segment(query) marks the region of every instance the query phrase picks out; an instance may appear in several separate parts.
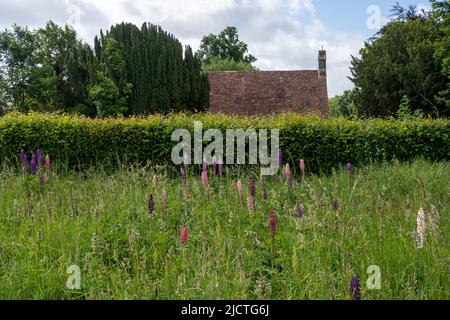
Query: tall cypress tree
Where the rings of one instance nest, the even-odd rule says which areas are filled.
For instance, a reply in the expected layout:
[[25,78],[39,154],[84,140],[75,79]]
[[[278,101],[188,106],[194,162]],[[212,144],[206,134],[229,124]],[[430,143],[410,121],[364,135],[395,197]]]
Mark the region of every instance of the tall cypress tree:
[[183,110],[193,111],[206,108],[209,93],[206,75],[202,72],[200,60],[195,57],[190,47],[186,47],[184,57],[182,44],[172,35],[163,30],[160,26],[144,23],[140,29],[131,23],[123,23],[114,26],[104,34],[102,30],[99,37],[94,42],[96,55],[101,59],[104,53],[107,38],[112,38],[117,42],[122,50],[125,62],[125,68],[121,75],[122,81],[116,82],[122,92],[126,92],[121,86],[125,84],[133,84],[128,101],[130,114],[135,114],[178,111]]

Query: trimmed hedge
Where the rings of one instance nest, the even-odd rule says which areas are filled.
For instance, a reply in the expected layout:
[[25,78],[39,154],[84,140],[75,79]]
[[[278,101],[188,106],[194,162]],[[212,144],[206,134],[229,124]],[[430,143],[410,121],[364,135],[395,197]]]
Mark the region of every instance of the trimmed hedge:
[[299,159],[305,159],[313,171],[327,172],[332,168],[351,162],[358,165],[395,159],[405,161],[420,157],[431,160],[449,160],[450,152],[449,134],[450,130],[450,121],[446,119],[434,120],[410,120],[406,121],[374,119],[369,120],[324,119],[317,116],[304,116],[293,114],[286,114],[279,116],[255,118],[204,114],[190,115],[183,114],[163,116],[157,115],[146,118],[93,119],[65,115],[43,114],[34,113],[26,115],[14,113],[0,119],[0,159],[18,159],[19,150],[23,149],[30,155],[32,151],[41,148],[44,154],[49,154],[54,161],[61,161],[71,166],[81,167],[114,161],[134,163],[138,162],[169,163],[172,149],[177,143],[171,141],[171,135],[174,129],[185,128],[193,132],[193,120],[202,121],[204,130],[214,128],[223,130],[240,128],[271,129],[281,129],[280,142],[285,160],[297,164]]

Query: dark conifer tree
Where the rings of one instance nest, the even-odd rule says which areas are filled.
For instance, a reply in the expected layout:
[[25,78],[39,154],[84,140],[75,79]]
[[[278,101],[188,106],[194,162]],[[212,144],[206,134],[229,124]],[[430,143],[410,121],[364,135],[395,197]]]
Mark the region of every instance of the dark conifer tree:
[[140,29],[131,23],[124,23],[113,26],[105,35],[101,30],[100,39],[94,40],[96,56],[102,61],[106,42],[106,38],[113,38],[121,48],[125,61],[125,66],[122,70],[119,81],[114,79],[121,92],[126,92],[122,86],[130,83],[132,86],[128,101],[130,114],[154,113],[159,112],[165,113],[173,111],[190,111],[201,110],[207,107],[209,91],[207,76],[203,73],[199,59],[195,57],[190,47],[186,47],[184,54],[182,45],[175,37],[156,25],[144,23]]

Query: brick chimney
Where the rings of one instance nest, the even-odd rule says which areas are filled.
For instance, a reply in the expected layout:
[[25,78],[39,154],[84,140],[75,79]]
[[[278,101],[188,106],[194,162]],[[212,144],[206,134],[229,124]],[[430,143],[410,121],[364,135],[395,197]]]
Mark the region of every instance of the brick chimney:
[[322,50],[319,50],[318,61],[319,65],[318,66],[319,69],[318,70],[319,78],[325,78],[327,77],[326,62],[326,50],[323,50],[323,47]]

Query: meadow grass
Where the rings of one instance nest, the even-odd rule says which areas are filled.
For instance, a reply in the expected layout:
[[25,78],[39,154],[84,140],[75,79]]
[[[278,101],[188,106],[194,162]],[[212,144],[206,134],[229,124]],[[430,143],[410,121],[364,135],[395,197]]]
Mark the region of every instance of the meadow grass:
[[[256,176],[256,212],[249,211],[246,200],[249,195],[250,172],[225,169],[225,178],[215,177],[209,170],[209,191],[206,192],[199,175],[190,172],[187,187],[182,179],[166,173],[165,169],[126,167],[112,173],[96,169],[79,172],[61,172],[46,175],[44,185],[34,176],[27,176],[12,167],[0,168],[0,298],[7,299],[350,299],[350,281],[353,274],[360,279],[363,299],[450,299],[450,219],[450,168],[448,163],[434,163],[418,160],[408,164],[392,163],[355,169],[350,176],[345,168],[328,176],[307,176],[305,183],[289,187],[286,182],[267,178],[266,185],[269,200],[264,202],[260,178]],[[417,249],[416,217],[420,208],[424,208],[426,219],[426,240],[423,249]],[[67,267],[77,265],[81,270],[81,289],[72,291],[66,287]],[[366,285],[369,275],[366,269],[372,265],[380,266],[381,274],[381,290],[369,290]],[[275,210],[277,227],[273,243],[268,221],[270,208]],[[154,198],[155,212],[149,215],[148,199],[150,192]],[[180,232],[185,225],[189,236],[187,243],[182,245]],[[240,197],[235,184],[238,179],[242,180],[244,196]],[[163,204],[163,192],[167,192],[167,208]],[[296,207],[299,203],[304,211],[302,218]],[[337,211],[332,207],[333,200],[337,201]]]

